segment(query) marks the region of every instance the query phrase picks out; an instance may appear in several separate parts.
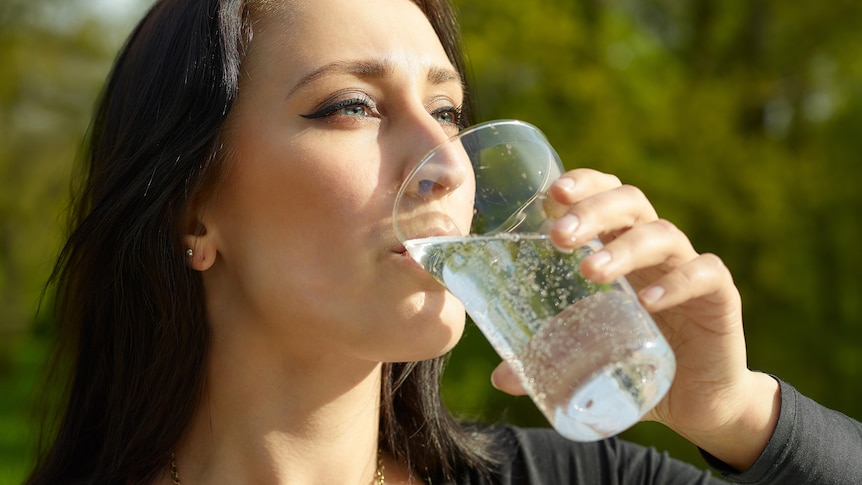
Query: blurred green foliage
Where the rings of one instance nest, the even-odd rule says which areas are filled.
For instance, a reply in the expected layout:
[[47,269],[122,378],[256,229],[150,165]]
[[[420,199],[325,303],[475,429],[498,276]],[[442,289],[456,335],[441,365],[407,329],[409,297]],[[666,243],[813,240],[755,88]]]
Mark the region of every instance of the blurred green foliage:
[[[862,31],[858,27],[862,4],[853,0],[835,0],[828,5],[770,0],[689,1],[659,0],[535,0],[455,1],[461,12],[481,119],[518,118],[533,122],[547,134],[568,167],[590,167],[610,172],[643,190],[661,214],[688,234],[699,251],[719,254],[732,271],[743,296],[751,366],[781,376],[818,401],[856,417],[862,417],[862,292],[862,253],[858,249],[862,226],[862,165]],[[26,424],[35,382],[44,353],[44,327],[34,317],[39,294],[59,245],[69,176],[96,95],[122,39],[131,29],[130,18],[95,16],[85,1],[7,0],[0,8],[0,306],[0,484],[19,483],[28,465],[35,430]],[[488,378],[498,359],[472,325],[451,358],[444,384],[445,399],[458,414],[471,418],[545,425],[527,398],[511,398],[491,389]],[[655,424],[643,423],[624,436],[669,450],[674,455],[700,463],[694,448]]]
[[46,344],[49,324],[44,320],[46,309],[36,318],[41,293],[62,239],[72,169],[87,127],[95,98],[123,39],[131,29],[131,21],[97,15],[86,0],[51,1],[5,0],[0,6],[0,484],[20,483],[31,464],[38,426],[33,418],[39,413],[36,390],[46,356]]

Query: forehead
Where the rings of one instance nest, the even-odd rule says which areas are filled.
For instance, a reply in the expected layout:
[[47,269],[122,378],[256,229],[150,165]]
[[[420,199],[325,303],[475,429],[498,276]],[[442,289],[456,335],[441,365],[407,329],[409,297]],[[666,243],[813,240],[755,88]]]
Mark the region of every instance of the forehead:
[[413,70],[426,70],[430,67],[452,67],[437,35],[423,12],[411,0],[261,0],[253,3],[252,14],[254,34],[246,60],[246,70],[254,69],[259,63],[289,65],[297,70],[297,75],[321,65],[360,59],[376,59],[386,64]]

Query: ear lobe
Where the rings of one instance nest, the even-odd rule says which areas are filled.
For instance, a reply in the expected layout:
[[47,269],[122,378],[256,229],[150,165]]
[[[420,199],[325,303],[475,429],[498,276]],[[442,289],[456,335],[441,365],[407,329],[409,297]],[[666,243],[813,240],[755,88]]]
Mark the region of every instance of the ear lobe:
[[205,225],[196,220],[190,224],[194,228],[183,236],[184,247],[183,252],[189,266],[196,271],[205,271],[211,267],[215,261],[216,257],[216,250],[211,237],[207,232]]

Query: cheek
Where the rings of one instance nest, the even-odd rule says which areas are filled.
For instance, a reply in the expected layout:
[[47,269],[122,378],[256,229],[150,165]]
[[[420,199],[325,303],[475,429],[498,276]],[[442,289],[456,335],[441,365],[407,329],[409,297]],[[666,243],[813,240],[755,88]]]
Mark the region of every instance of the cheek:
[[374,196],[378,181],[376,149],[358,149],[355,141],[351,150],[326,137],[313,135],[287,137],[261,136],[265,130],[242,136],[235,151],[238,155],[229,168],[219,208],[227,222],[222,230],[224,255],[240,272],[256,268],[254,276],[263,272],[271,284],[311,291],[349,285],[349,280],[366,277],[369,269],[363,266],[372,255],[364,251],[369,240],[369,228],[386,215],[385,203]]
[[304,320],[329,317],[336,308],[321,312],[321,301],[331,298],[350,302],[354,288],[366,288],[371,284],[370,253],[362,242],[372,215],[368,213],[369,176],[343,169],[341,164],[327,163],[322,153],[299,149],[263,150],[258,146],[253,152],[246,151],[243,158],[237,158],[227,172],[225,182],[212,207],[211,217],[218,240],[218,257],[230,280],[230,298],[239,300],[237,307],[248,307],[259,319],[277,322],[289,315],[291,319]]
[[296,120],[271,106],[262,105],[255,97],[237,105],[226,134],[226,141],[235,155],[227,183],[233,186],[232,199],[246,199],[250,208],[277,216],[273,223],[287,223],[310,228],[330,222],[336,229],[340,222],[353,220],[353,212],[364,206],[376,180],[376,173],[371,173],[378,165],[372,157],[379,152],[379,147],[367,145],[377,140],[367,140],[354,134],[332,131],[309,129],[305,120]]
[[312,229],[325,226],[328,232],[344,229],[352,222],[356,221],[360,210],[365,207],[377,181],[375,175],[363,169],[374,162],[355,156],[345,156],[345,152],[325,140],[315,141],[312,136],[312,140],[291,140],[278,143],[261,143],[251,149],[242,151],[247,155],[236,164],[236,169],[230,176],[234,179],[232,199],[243,200],[240,204],[249,206],[248,210],[270,215],[270,224],[285,224],[308,230],[306,235],[313,237]]

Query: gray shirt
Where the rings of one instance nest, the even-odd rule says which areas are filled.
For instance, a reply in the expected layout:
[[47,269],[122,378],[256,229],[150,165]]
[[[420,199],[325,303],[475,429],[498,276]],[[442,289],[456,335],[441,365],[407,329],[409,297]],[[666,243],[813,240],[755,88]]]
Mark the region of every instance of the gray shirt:
[[[510,426],[504,426],[488,432],[496,433],[497,452],[501,460],[498,472],[493,478],[482,478],[471,470],[461,470],[455,483],[459,485],[491,484],[508,485],[551,485],[568,484],[603,485],[634,485],[719,484],[728,481],[747,484],[833,484],[862,485],[862,424],[842,414],[824,407],[798,393],[791,385],[781,382],[781,411],[775,432],[761,455],[751,468],[742,473],[737,473],[716,459],[703,452],[704,457],[716,473],[699,469],[653,449],[614,438],[592,443],[578,443],[566,440],[550,429],[526,429]],[[719,473],[724,479],[716,478]]]

